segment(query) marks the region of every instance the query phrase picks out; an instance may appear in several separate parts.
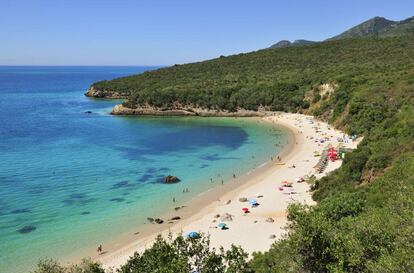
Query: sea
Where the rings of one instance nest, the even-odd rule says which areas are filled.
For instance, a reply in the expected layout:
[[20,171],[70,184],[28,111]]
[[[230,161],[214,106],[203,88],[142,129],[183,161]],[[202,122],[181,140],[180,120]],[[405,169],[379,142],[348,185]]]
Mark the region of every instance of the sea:
[[[141,73],[158,67],[40,66],[0,66],[0,272],[11,273],[28,272],[35,267],[39,259],[50,258],[62,260],[82,251],[93,251],[97,245],[131,230],[137,230],[145,223],[148,216],[156,216],[173,207],[173,197],[185,202],[214,187],[220,187],[222,178],[227,184],[233,174],[242,175],[267,161],[281,150],[287,141],[282,130],[254,119],[234,118],[157,117],[123,117],[110,115],[111,108],[123,101],[87,98],[83,94],[93,82]],[[179,177],[181,181],[175,184],[164,184],[163,179],[167,174]],[[190,189],[188,193],[182,194],[184,188]]]

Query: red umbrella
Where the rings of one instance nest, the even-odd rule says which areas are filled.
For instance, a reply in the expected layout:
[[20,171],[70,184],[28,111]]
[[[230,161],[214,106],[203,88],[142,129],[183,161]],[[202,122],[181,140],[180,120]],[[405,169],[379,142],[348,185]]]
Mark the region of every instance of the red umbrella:
[[247,208],[242,208],[242,210],[244,213],[248,213],[249,211],[249,209]]

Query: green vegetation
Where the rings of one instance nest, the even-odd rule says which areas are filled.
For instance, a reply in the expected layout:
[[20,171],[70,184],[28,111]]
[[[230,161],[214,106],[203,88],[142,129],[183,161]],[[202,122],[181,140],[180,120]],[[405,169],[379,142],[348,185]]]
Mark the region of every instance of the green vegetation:
[[87,259],[84,259],[80,264],[76,265],[71,265],[66,267],[51,259],[43,260],[38,262],[37,268],[30,273],[106,273],[100,264]]
[[[398,75],[399,70],[407,71],[409,65],[412,64],[413,42],[412,35],[399,38],[378,38],[340,40],[321,43],[304,47],[293,47],[259,51],[251,53],[225,57],[203,62],[170,67],[110,81],[104,81],[93,84],[95,89],[130,93],[129,99],[125,102],[125,106],[133,108],[140,105],[151,105],[164,108],[174,108],[178,105],[185,107],[198,106],[204,108],[229,110],[234,111],[240,108],[255,110],[262,106],[270,110],[295,111],[309,107],[309,101],[304,100],[306,93],[323,83],[335,82],[342,86],[363,88],[367,92],[375,86],[391,86],[393,81],[398,80],[405,75]],[[347,93],[347,97],[335,98],[339,102],[336,111],[340,112],[340,106],[345,104],[352,95]],[[343,92],[353,92],[353,90],[346,90]]]
[[230,250],[226,251],[222,249],[217,250],[210,247],[209,238],[204,236],[199,239],[184,238],[180,236],[173,240],[170,238],[168,242],[159,236],[153,246],[145,251],[142,255],[135,253],[126,264],[119,269],[117,273],[152,273],[156,272],[175,273],[201,272],[210,273],[247,273],[251,272],[247,260],[247,254],[241,248],[233,246]]
[[[414,53],[414,36],[410,34],[403,37],[350,39],[325,42],[307,46],[264,50],[197,63],[177,66],[111,81],[96,83],[94,87],[104,90],[128,90],[131,94],[125,105],[131,107],[146,104],[167,108],[181,106],[196,106],[234,111],[239,108],[252,109],[265,108],[275,110],[310,113],[352,134],[364,135],[364,139],[357,149],[347,155],[340,169],[316,182],[313,197],[319,204],[313,207],[292,204],[289,209],[289,232],[284,239],[274,244],[268,252],[255,254],[249,265],[254,272],[410,272],[414,266]],[[334,93],[324,94],[320,84],[329,83],[336,87]]]
[[[239,247],[232,246],[230,250],[218,249],[210,248],[210,242],[208,237],[204,236],[198,239],[186,238],[179,236],[176,239],[168,238],[168,240],[158,236],[152,247],[146,250],[141,254],[135,253],[126,264],[115,271],[118,273],[187,273],[191,272],[208,273],[252,273],[250,266],[247,261],[248,255]],[[106,273],[101,265],[86,259],[79,265],[75,265],[68,267],[63,267],[53,260],[39,261],[38,268],[31,273]],[[113,270],[109,270],[106,272],[113,272]]]

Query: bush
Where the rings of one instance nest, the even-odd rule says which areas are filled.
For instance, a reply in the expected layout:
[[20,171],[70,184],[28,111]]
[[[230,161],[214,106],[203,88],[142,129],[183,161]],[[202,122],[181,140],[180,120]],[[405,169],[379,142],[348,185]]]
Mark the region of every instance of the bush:
[[250,267],[247,262],[247,255],[240,247],[232,246],[230,250],[226,251],[222,248],[218,249],[210,248],[210,242],[208,237],[201,236],[199,239],[184,238],[180,236],[172,240],[170,235],[169,240],[165,240],[159,235],[151,248],[145,250],[143,254],[136,253],[129,259],[127,263],[118,270],[119,273],[152,273],[156,272],[169,273],[186,273],[190,272],[221,273],[246,273],[251,272]]
[[105,272],[101,265],[88,259],[84,259],[80,264],[71,265],[66,267],[59,264],[58,262],[51,259],[40,260],[36,269],[31,273],[105,273]]

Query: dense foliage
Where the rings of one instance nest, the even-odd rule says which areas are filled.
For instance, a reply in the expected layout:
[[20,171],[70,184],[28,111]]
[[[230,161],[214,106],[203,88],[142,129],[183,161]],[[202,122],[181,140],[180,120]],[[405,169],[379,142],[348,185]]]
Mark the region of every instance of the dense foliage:
[[210,248],[209,237],[202,237],[198,239],[184,238],[180,236],[175,239],[167,241],[159,236],[153,246],[142,253],[144,254],[135,253],[126,264],[119,269],[117,273],[186,273],[190,272],[217,273],[247,273],[251,272],[247,260],[247,254],[241,248],[233,246],[230,250],[218,249]]
[[99,263],[91,261],[92,260],[85,259],[79,264],[66,266],[66,267],[51,259],[45,259],[47,260],[42,260],[38,262],[37,268],[30,273],[106,273],[102,267]]
[[[255,254],[253,259],[246,265],[243,251],[235,247],[230,253],[221,251],[216,254],[207,250],[207,242],[201,241],[194,245],[180,238],[170,243],[159,239],[153,248],[140,255],[136,254],[119,272],[188,272],[189,264],[194,268],[196,262],[200,264],[199,272],[311,272],[410,272],[414,267],[414,65],[414,36],[405,37],[380,39],[373,38],[332,41],[300,48],[287,48],[261,51],[192,64],[171,67],[130,77],[94,84],[97,88],[109,90],[127,90],[132,93],[126,105],[149,104],[162,107],[172,107],[177,104],[232,110],[239,108],[256,109],[260,106],[266,106],[274,110],[301,111],[313,114],[353,134],[363,135],[364,139],[357,149],[347,155],[341,168],[316,182],[313,198],[320,202],[315,206],[291,205],[289,209],[289,232],[284,239],[275,243],[268,252]],[[324,83],[333,83],[336,87],[333,93],[324,94],[319,86]],[[206,265],[213,265],[214,271],[204,270]],[[232,267],[231,259],[235,259],[237,267]]]
[[388,80],[397,80],[394,76],[399,69],[405,69],[413,53],[413,36],[399,38],[377,39],[355,39],[325,42],[305,47],[296,47],[266,50],[220,58],[208,61],[170,67],[133,76],[95,83],[94,87],[99,90],[110,90],[131,94],[125,105],[131,107],[148,104],[159,107],[172,108],[177,105],[186,106],[197,106],[205,108],[222,109],[233,111],[239,108],[256,110],[260,105],[272,110],[295,111],[309,107],[309,102],[304,100],[306,93],[322,83],[333,82],[353,81],[358,86],[374,86]]
[[[153,245],[141,254],[136,252],[128,261],[125,265],[115,271],[109,268],[106,272],[127,273],[187,273],[191,272],[198,273],[252,273],[250,266],[247,261],[248,255],[239,247],[232,246],[227,252],[222,248],[217,250],[210,247],[209,237],[200,235],[200,238],[184,238],[182,235],[172,240],[171,235],[168,240],[158,236]],[[100,264],[89,260],[85,260],[79,265],[73,265],[65,268],[53,260],[39,261],[38,268],[31,273],[106,273]]]

